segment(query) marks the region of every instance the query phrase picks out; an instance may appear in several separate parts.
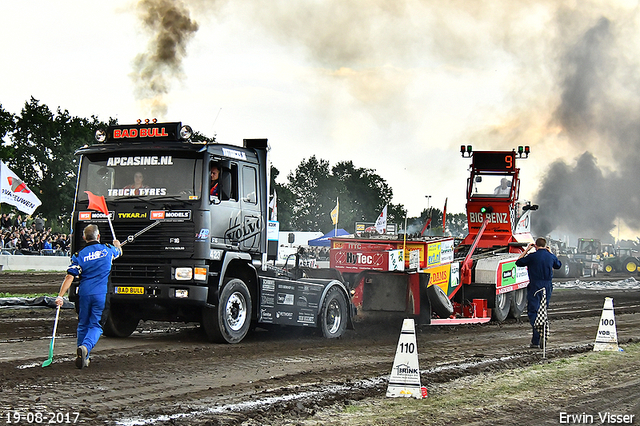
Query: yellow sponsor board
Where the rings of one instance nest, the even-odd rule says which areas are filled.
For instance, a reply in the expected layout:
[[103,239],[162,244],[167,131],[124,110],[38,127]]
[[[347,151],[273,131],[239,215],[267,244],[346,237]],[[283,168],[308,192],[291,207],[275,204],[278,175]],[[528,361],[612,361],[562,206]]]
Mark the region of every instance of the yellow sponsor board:
[[449,292],[449,288],[450,276],[451,264],[444,265],[433,267],[425,271],[430,273],[430,285],[436,285],[440,287],[448,296]]
[[421,244],[411,243],[407,243],[405,247],[404,258],[405,259],[410,259],[410,255],[412,251],[418,250],[419,251],[419,255],[420,265],[424,265],[424,261],[425,257],[424,252],[424,244],[420,243]]
[[436,265],[439,265],[441,261],[441,246],[440,241],[436,243],[428,243],[427,263],[426,267],[429,268]]

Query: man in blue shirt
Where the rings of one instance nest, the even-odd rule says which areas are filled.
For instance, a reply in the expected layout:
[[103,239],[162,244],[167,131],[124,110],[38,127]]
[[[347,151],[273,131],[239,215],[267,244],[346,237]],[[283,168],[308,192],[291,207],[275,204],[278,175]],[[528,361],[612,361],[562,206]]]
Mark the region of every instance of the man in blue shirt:
[[[546,294],[546,303],[548,307],[553,287],[552,283],[553,273],[553,269],[559,269],[562,264],[554,254],[546,247],[547,242],[545,238],[539,237],[534,244],[529,244],[526,249],[520,256],[515,264],[520,267],[526,266],[528,268],[529,284],[527,288],[528,312],[529,321],[533,329],[533,333],[530,347],[540,347],[540,335],[534,326],[534,324],[541,301],[542,295],[538,290],[545,288]],[[528,253],[535,247],[536,250],[530,254]]]
[[89,354],[98,341],[103,331],[105,309],[109,277],[113,260],[122,254],[121,244],[117,239],[113,239],[113,246],[108,244],[101,244],[98,226],[91,224],[84,228],[83,237],[86,242],[85,247],[73,254],[70,265],[56,301],[57,305],[61,306],[64,302],[62,297],[67,291],[75,278],[80,278],[78,289],[79,302],[77,336],[77,357],[75,361],[76,367],[80,369],[89,365]]

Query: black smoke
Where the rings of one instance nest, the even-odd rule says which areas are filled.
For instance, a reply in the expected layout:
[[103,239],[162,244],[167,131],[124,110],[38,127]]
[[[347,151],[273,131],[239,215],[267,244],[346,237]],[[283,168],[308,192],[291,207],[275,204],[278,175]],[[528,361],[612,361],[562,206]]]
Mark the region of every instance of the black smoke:
[[190,18],[189,10],[180,0],[140,0],[137,5],[143,27],[152,35],[147,51],[137,56],[134,62],[134,72],[133,77],[136,84],[137,98],[149,104],[150,111],[154,116],[166,114],[167,108],[164,97],[169,91],[173,80],[182,78],[182,63],[187,51],[187,43],[198,29],[198,24]]
[[[616,24],[605,17],[600,17],[576,42],[567,46],[561,58],[561,101],[553,117],[575,150],[576,154],[554,162],[545,174],[535,199],[540,208],[532,220],[534,235],[547,235],[555,230],[576,236],[605,238],[613,231],[619,219],[632,229],[640,229],[639,174],[640,156],[640,100],[637,90],[640,85],[637,66],[624,47],[625,43]],[[599,164],[598,156],[608,159],[608,167]]]

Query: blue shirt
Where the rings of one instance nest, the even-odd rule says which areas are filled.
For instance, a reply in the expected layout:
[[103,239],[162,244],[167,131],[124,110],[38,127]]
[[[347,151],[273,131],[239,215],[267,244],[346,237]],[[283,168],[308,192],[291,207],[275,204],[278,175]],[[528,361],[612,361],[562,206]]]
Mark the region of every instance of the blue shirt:
[[530,281],[543,281],[550,282],[553,277],[553,269],[559,269],[562,265],[561,263],[555,255],[546,249],[536,249],[536,251],[525,256],[516,261],[516,265],[520,267],[527,266]]
[[80,284],[78,288],[78,292],[79,296],[95,295],[106,295],[108,289],[107,286],[109,276],[111,269],[112,261],[121,255],[121,250],[108,244],[102,244],[97,241],[91,241],[82,249],[78,252],[73,254],[71,260],[71,264],[67,270],[67,273],[76,277],[80,277]]

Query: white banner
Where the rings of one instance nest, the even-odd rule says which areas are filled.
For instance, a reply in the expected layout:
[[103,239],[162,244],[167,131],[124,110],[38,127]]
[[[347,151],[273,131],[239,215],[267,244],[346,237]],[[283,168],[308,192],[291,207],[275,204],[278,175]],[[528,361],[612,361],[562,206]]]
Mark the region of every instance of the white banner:
[[17,175],[8,168],[5,163],[0,161],[0,176],[1,186],[0,203],[6,203],[14,206],[23,212],[32,215],[36,208],[41,205],[41,201],[36,196]]

